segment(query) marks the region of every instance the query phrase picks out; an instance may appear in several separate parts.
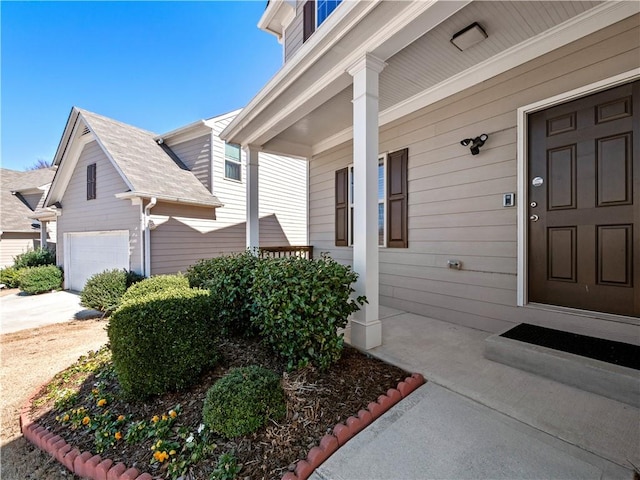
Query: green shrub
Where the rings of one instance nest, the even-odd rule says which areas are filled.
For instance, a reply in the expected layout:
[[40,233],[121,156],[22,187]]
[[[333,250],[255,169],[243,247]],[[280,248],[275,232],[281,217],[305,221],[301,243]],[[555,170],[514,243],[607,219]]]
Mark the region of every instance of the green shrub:
[[228,374],[214,384],[207,392],[203,408],[203,421],[211,430],[227,438],[231,438],[253,432],[265,425],[270,418],[276,420],[283,417],[286,412],[284,394],[279,377],[276,373],[258,366],[251,366],[231,369]]
[[250,320],[253,309],[253,300],[250,294],[255,269],[260,260],[250,252],[247,251],[241,254],[228,255],[199,261],[188,269],[186,275],[191,287],[205,288],[209,290],[219,306],[219,320],[223,334],[243,334],[250,335],[255,333]]
[[189,287],[189,283],[186,277],[178,274],[179,275],[160,275],[144,279],[130,286],[122,296],[121,299],[121,303],[153,293],[165,290],[172,288]]
[[63,274],[61,269],[54,265],[46,265],[48,266],[29,267],[20,270],[19,281],[21,290],[30,294],[37,294],[61,289],[63,280]]
[[152,293],[125,302],[113,313],[107,329],[111,348],[114,368],[124,392],[134,397],[141,398],[183,388],[195,382],[203,370],[215,364],[215,333],[211,319],[214,312],[208,291],[183,287]]
[[337,330],[346,326],[349,316],[359,309],[365,298],[351,299],[352,283],[356,281],[358,275],[349,267],[324,256],[316,260],[293,257],[261,261],[256,270],[252,291],[256,309],[252,320],[264,341],[286,360],[289,369],[301,367],[311,363],[324,370],[340,358],[343,346],[343,336]]
[[0,270],[0,283],[4,284],[9,288],[15,288],[19,287],[20,271],[13,267],[6,267]]
[[51,265],[55,265],[56,261],[55,253],[45,248],[39,248],[34,250],[30,250],[15,257],[14,260],[14,268],[19,269],[41,266]]
[[142,280],[144,277],[134,272],[123,270],[114,269],[104,271],[94,275],[89,278],[80,294],[81,302],[82,306],[100,311],[107,315],[111,314],[120,305],[122,296],[131,285]]

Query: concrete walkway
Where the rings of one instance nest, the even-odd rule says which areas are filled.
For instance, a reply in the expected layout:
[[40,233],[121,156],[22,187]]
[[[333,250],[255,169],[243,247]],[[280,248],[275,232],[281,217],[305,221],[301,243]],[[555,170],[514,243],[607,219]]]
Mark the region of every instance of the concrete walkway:
[[101,316],[100,312],[86,309],[80,305],[79,294],[66,291],[59,291],[37,295],[27,295],[23,293],[16,293],[0,297],[0,333],[4,334],[51,324],[69,321],[76,319],[83,319]]
[[532,478],[567,479],[632,478],[631,464],[640,465],[640,409],[488,360],[483,357],[484,341],[488,333],[384,308],[383,345],[369,352],[373,355],[413,372],[421,372],[429,382],[405,399],[340,449],[313,474],[313,480],[371,479],[464,479]]

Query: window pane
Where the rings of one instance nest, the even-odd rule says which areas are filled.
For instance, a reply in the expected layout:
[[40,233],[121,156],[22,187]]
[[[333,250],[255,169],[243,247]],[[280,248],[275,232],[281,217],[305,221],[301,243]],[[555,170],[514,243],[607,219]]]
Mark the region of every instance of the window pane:
[[238,145],[230,144],[225,143],[225,158],[228,158],[239,162],[240,160],[240,148]]
[[330,15],[341,2],[343,0],[317,0],[317,24],[319,25],[323,23],[326,18]]
[[241,175],[240,164],[235,162],[229,161],[225,161],[225,177],[236,180],[241,180]]
[[353,167],[351,167],[350,170],[350,179],[349,177],[350,185],[350,204],[353,204],[354,192],[354,182]]
[[379,203],[378,206],[378,227],[379,245],[384,245],[384,216],[385,218],[384,211],[384,203]]

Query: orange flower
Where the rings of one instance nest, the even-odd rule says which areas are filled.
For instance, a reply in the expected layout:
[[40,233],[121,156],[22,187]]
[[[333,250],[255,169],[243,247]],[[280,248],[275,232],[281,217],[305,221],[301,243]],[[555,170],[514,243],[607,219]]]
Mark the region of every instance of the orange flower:
[[154,458],[159,462],[163,462],[168,459],[169,456],[166,451],[161,451],[163,452],[157,451],[154,454]]
[[168,420],[168,416],[166,415],[162,415],[162,420],[164,421]]
[[123,421],[125,419],[124,415],[119,415],[117,419],[117,421]]
[[115,439],[117,440],[121,440],[122,436],[121,432],[116,432],[114,435]]
[[97,402],[97,406],[100,407],[102,407],[107,404],[107,400],[103,398]]
[[84,425],[88,425],[89,424],[91,420],[89,416],[85,416],[82,421],[83,426]]
[[96,395],[99,393],[99,390],[94,388],[93,390],[92,388],[92,392],[95,396]]
[[169,416],[172,418],[176,418],[177,414],[178,413],[174,410],[170,410],[169,412]]
[[69,420],[70,416],[67,414],[66,413],[63,417],[63,421],[65,421],[65,422]]
[[153,423],[157,423],[160,419],[156,414],[155,416],[153,416],[151,420],[152,420]]

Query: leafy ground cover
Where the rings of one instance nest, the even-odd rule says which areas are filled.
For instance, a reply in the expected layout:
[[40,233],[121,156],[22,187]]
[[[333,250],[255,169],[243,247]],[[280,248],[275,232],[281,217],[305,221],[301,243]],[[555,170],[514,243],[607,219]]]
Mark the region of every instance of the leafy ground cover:
[[[218,348],[222,359],[215,368],[204,373],[197,384],[179,393],[169,393],[144,401],[129,401],[123,395],[113,370],[108,349],[93,352],[56,376],[54,380],[40,392],[32,406],[32,418],[83,451],[90,451],[148,472],[159,478],[212,479],[277,479],[289,470],[337,423],[345,420],[406,377],[408,373],[346,346],[339,361],[323,372],[311,367],[285,374],[286,364],[255,340],[228,338],[220,341]],[[283,376],[287,412],[285,418],[269,424],[255,433],[227,440],[209,431],[202,423],[202,409],[207,390],[233,367],[243,367],[257,364]],[[158,365],[158,375],[162,375],[162,365]]]

